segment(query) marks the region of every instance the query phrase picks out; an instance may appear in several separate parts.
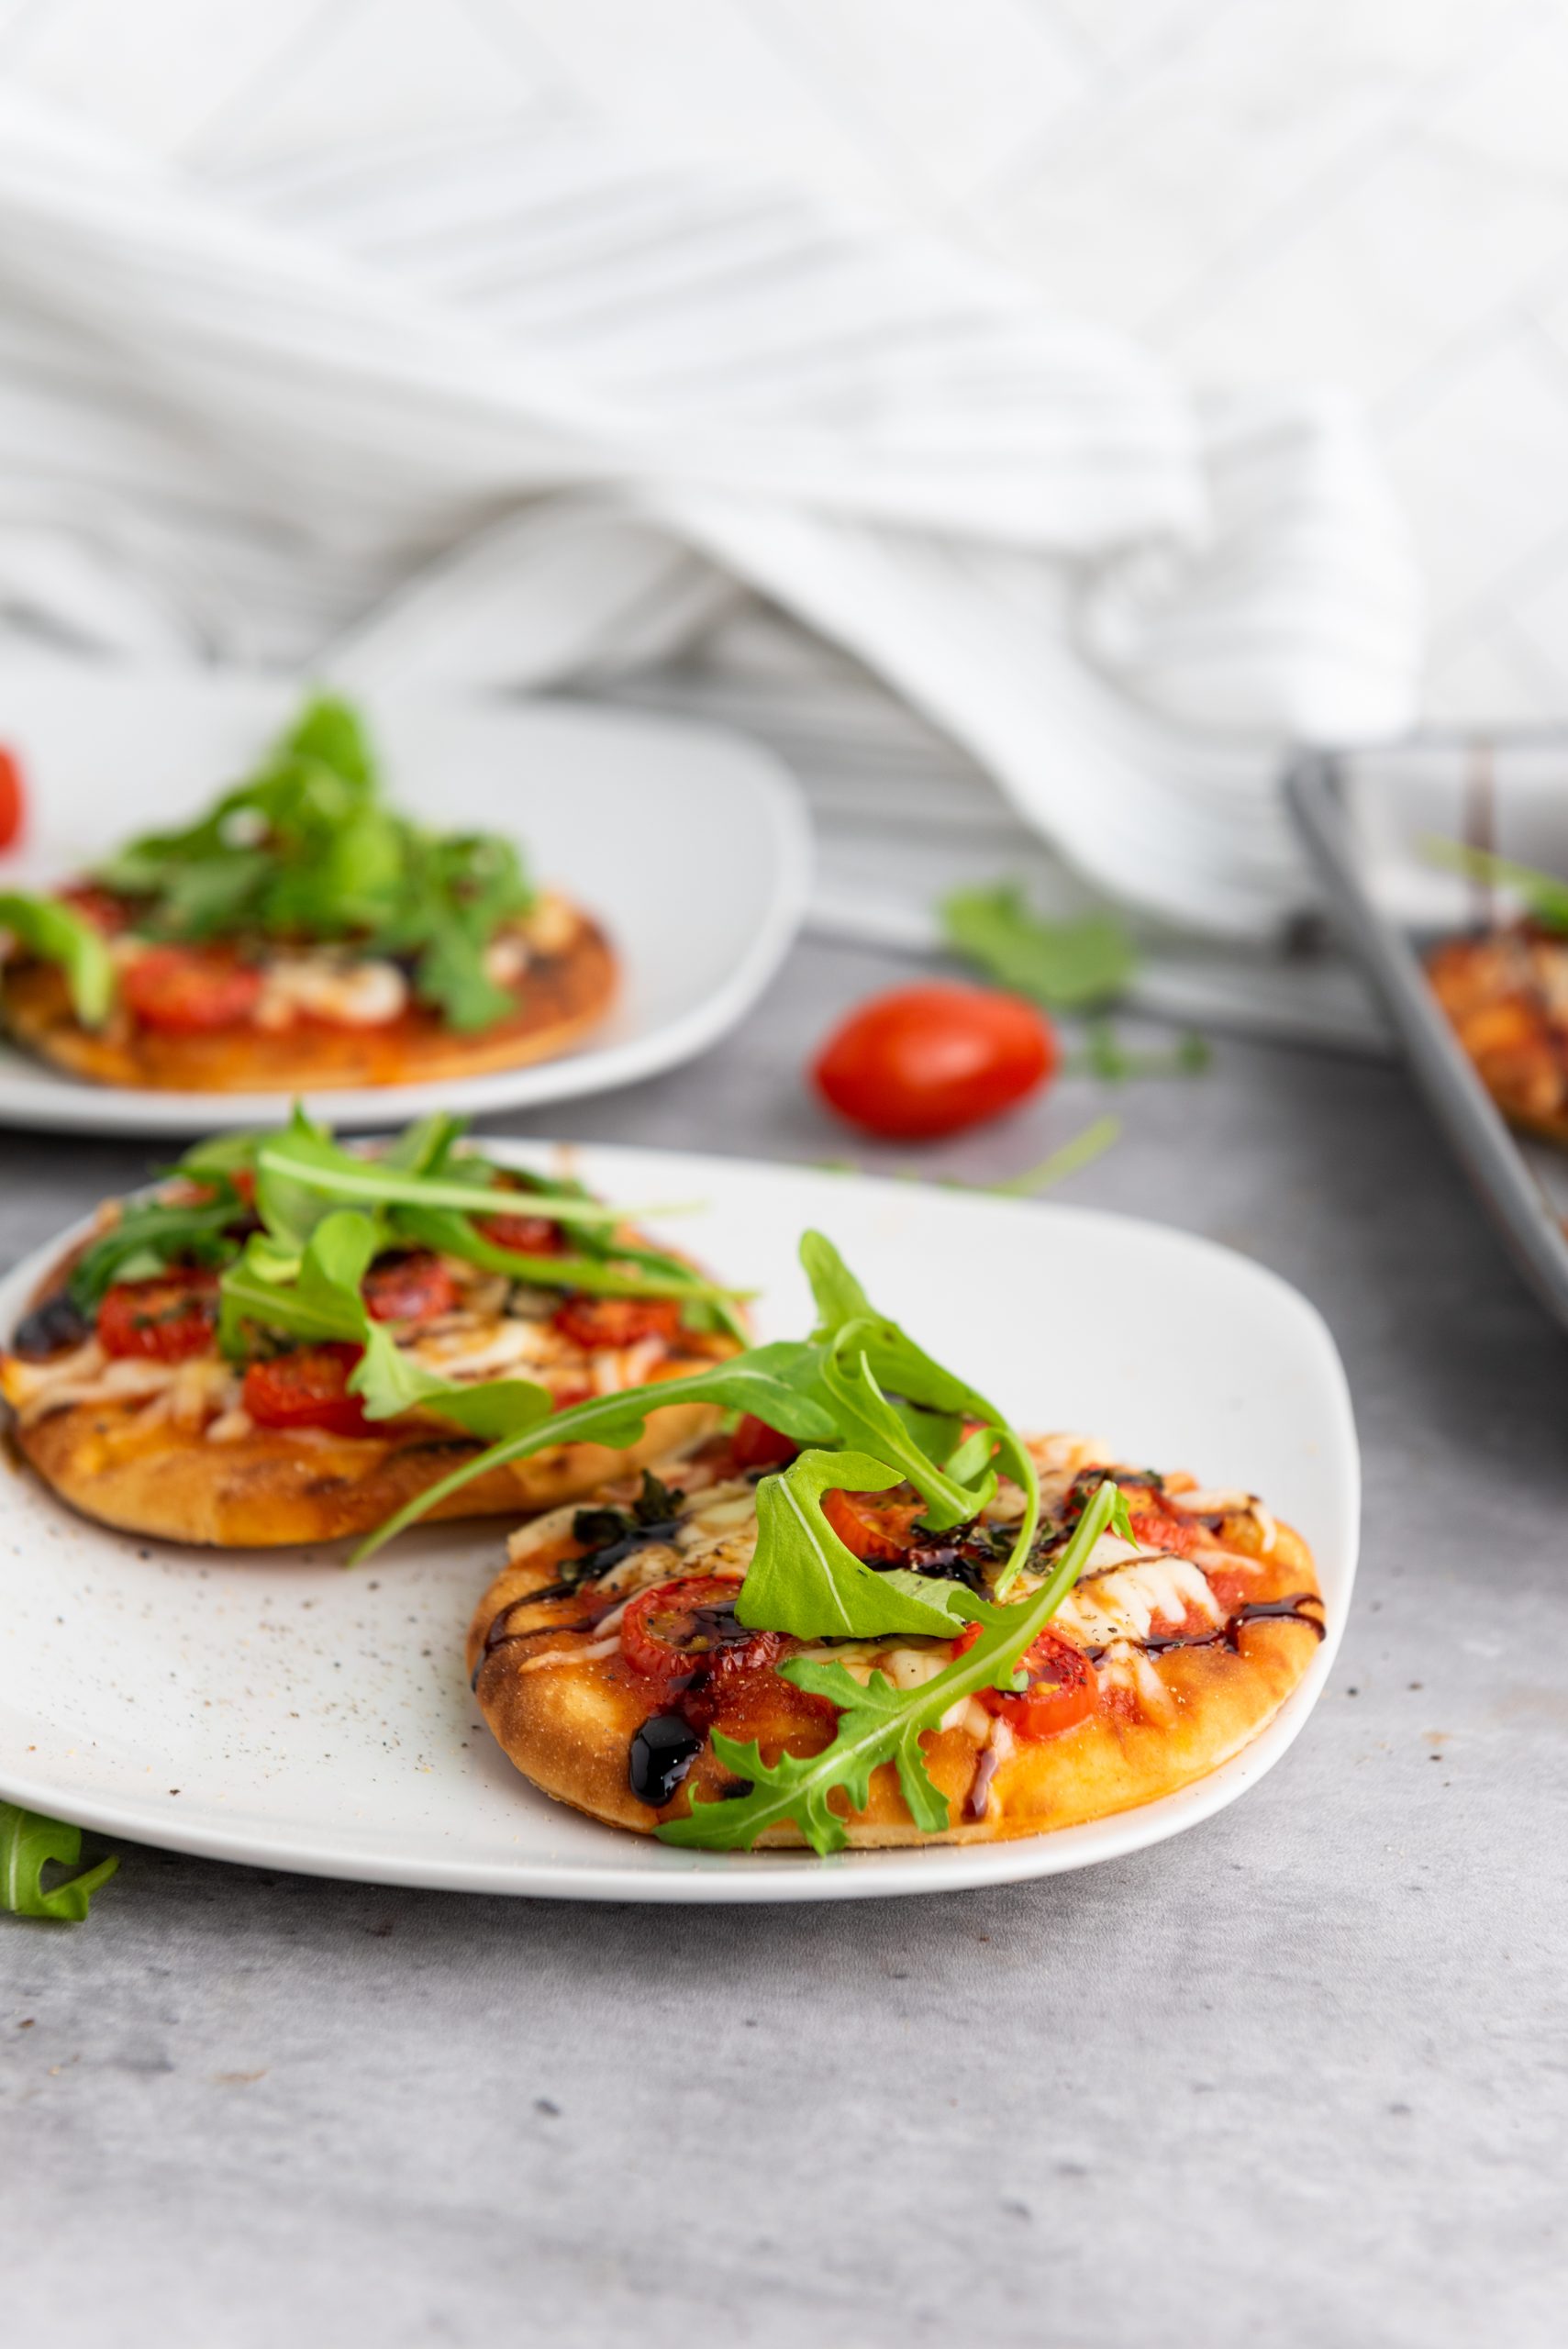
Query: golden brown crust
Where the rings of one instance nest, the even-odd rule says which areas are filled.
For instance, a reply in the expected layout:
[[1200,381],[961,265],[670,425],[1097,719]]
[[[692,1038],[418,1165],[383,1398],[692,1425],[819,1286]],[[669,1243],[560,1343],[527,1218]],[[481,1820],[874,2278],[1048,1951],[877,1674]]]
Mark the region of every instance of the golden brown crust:
[[[966,1725],[925,1738],[926,1766],[949,1802],[951,1823],[944,1833],[924,1834],[910,1819],[891,1765],[874,1773],[867,1809],[846,1816],[851,1842],[861,1847],[992,1842],[1047,1831],[1147,1804],[1211,1773],[1258,1735],[1298,1683],[1318,1645],[1318,1633],[1307,1620],[1263,1618],[1239,1624],[1234,1648],[1223,1637],[1148,1657],[1156,1702],[1118,1688],[1078,1727],[1042,1741],[1017,1740],[992,1776],[984,1817],[965,1816],[982,1748]],[[531,1528],[528,1551],[498,1576],[477,1608],[468,1640],[468,1664],[482,1712],[508,1758],[543,1792],[605,1822],[644,1833],[688,1810],[691,1795],[712,1800],[733,1783],[706,1742],[673,1802],[658,1811],[635,1798],[628,1782],[628,1744],[651,1709],[648,1687],[616,1652],[576,1661],[599,1640],[588,1599],[546,1601],[533,1609],[518,1603],[551,1582],[570,1529],[567,1520]],[[1287,1526],[1272,1527],[1273,1546],[1251,1517],[1229,1517],[1222,1529],[1224,1547],[1252,1561],[1244,1572],[1248,1604],[1319,1593],[1307,1545]],[[767,1760],[819,1750],[831,1731],[808,1719],[783,1682],[776,1719],[747,1725]],[[763,1836],[765,1845],[801,1846],[806,1839],[790,1826]],[[660,1471],[678,1483],[680,1463],[671,1460]],[[493,1624],[506,1637],[485,1653]]]
[[517,1016],[472,1035],[454,1030],[433,1013],[417,1008],[386,1027],[351,1027],[308,1020],[277,1031],[250,1027],[189,1034],[155,1032],[117,1016],[102,1030],[88,1030],[75,1019],[59,965],[23,957],[0,963],[0,1017],[18,1043],[72,1074],[98,1084],[161,1091],[279,1093],[425,1083],[490,1073],[561,1056],[606,1018],[617,991],[617,960],[602,930],[583,915],[573,938],[562,952],[529,964]]
[[[247,1548],[319,1543],[368,1532],[479,1448],[426,1425],[382,1440],[258,1430],[236,1442],[219,1442],[167,1422],[141,1428],[133,1406],[107,1403],[68,1406],[16,1430],[17,1447],[61,1497],[84,1515],[122,1531],[191,1544]],[[639,1464],[706,1432],[717,1415],[702,1405],[678,1405],[652,1415],[641,1443],[626,1453],[590,1444],[567,1445],[488,1474],[430,1512],[432,1519],[509,1515],[548,1509],[590,1492],[629,1463]],[[653,1375],[677,1377],[708,1364],[672,1355]]]

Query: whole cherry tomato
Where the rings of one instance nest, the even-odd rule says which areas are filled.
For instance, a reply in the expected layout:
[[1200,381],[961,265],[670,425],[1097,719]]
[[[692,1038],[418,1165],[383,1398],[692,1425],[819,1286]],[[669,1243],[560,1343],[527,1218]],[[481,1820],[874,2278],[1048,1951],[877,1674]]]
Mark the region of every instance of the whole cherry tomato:
[[824,1493],[821,1511],[831,1531],[852,1554],[867,1564],[895,1564],[913,1543],[913,1528],[926,1506],[917,1492],[910,1499],[908,1486],[884,1492],[859,1493],[835,1488]]
[[623,1349],[650,1337],[673,1338],[680,1327],[680,1304],[678,1299],[574,1295],[568,1296],[552,1316],[553,1327],[572,1342],[588,1351]]
[[15,753],[0,746],[0,853],[17,844],[25,827],[26,797],[20,764]]
[[361,1349],[344,1342],[329,1342],[288,1352],[271,1360],[252,1363],[244,1374],[242,1406],[257,1425],[278,1429],[315,1428],[343,1436],[371,1436],[384,1431],[366,1418],[359,1397],[349,1391],[347,1381]]
[[207,1350],[217,1320],[217,1274],[192,1267],[109,1287],[99,1305],[96,1326],[98,1338],[106,1353],[116,1357],[139,1357],[171,1363],[184,1360]]
[[370,1318],[380,1322],[425,1322],[451,1310],[457,1299],[457,1287],[452,1274],[438,1254],[426,1251],[412,1251],[388,1255],[372,1265],[362,1281],[361,1291]]
[[128,965],[121,977],[121,992],[127,1008],[142,1025],[161,1031],[187,1033],[219,1030],[244,1024],[251,1016],[262,989],[259,972],[223,954],[174,946],[154,947]]
[[936,983],[897,989],[863,1004],[830,1036],[814,1065],[815,1083],[826,1102],[846,1119],[883,1137],[908,1140],[938,1137],[996,1116],[1024,1099],[1053,1074],[1059,1056],[1055,1031],[1040,1011],[1019,997],[964,985]]
[[[1036,1740],[1059,1734],[1092,1715],[1098,1702],[1098,1684],[1094,1665],[1082,1650],[1060,1634],[1048,1630],[1041,1632],[1019,1661],[1029,1679],[1028,1687],[1016,1694],[987,1687],[976,1693],[983,1708],[1005,1720],[1021,1737]],[[972,1623],[954,1643],[955,1656],[963,1654],[980,1636],[982,1626]]]

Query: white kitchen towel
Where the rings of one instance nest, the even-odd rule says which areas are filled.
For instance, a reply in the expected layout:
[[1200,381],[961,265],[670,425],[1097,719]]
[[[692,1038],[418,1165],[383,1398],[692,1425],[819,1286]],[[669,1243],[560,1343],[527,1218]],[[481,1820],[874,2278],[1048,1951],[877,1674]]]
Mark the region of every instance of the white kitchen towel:
[[283,167],[199,179],[100,139],[0,87],[0,622],[88,651],[314,666],[371,685],[379,674],[481,687],[606,686],[722,646],[740,592],[760,593],[821,642],[828,690],[849,652],[992,776],[1016,811],[1095,885],[1187,928],[1261,940],[1311,893],[1273,788],[1284,742],[1387,734],[1412,716],[1420,639],[1420,591],[1407,540],[1352,407],[1315,390],[1197,400],[1125,340],[1051,313],[1028,286],[970,251],[720,170],[649,156],[575,111],[539,111],[496,133],[306,153]]

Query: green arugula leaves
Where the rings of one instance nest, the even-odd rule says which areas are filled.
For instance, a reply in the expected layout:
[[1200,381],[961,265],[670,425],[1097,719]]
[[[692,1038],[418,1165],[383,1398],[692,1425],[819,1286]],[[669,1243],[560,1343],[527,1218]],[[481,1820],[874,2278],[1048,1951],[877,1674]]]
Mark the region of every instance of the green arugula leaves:
[[764,1479],[757,1488],[758,1538],[755,1556],[736,1604],[737,1618],[744,1624],[807,1637],[874,1637],[882,1632],[951,1637],[959,1626],[951,1607],[960,1586],[907,1572],[880,1572],[855,1557],[832,1530],[822,1514],[821,1499],[830,1488],[866,1493],[886,1489],[901,1481],[899,1470],[861,1452],[806,1451],[787,1468]]
[[42,1878],[47,1865],[77,1866],[81,1854],[81,1830],[0,1799],[0,1909],[17,1915],[78,1923],[86,1920],[93,1895],[115,1874],[118,1857],[109,1856],[89,1870],[47,1887]]
[[75,1016],[84,1027],[102,1027],[113,1003],[115,991],[114,965],[106,941],[97,928],[61,899],[18,892],[0,892],[0,931],[7,932],[28,953],[61,965]]
[[[737,1320],[735,1295],[662,1252],[619,1242],[615,1234],[628,1211],[595,1198],[574,1181],[553,1184],[459,1153],[462,1122],[442,1115],[417,1121],[374,1158],[346,1151],[297,1108],[288,1129],[199,1145],[178,1171],[220,1193],[210,1208],[152,1202],[133,1209],[101,1247],[109,1248],[125,1231],[128,1249],[144,1224],[189,1234],[183,1259],[241,1208],[235,1178],[252,1176],[260,1225],[240,1248],[231,1237],[219,1294],[218,1343],[234,1359],[254,1353],[257,1332],[303,1344],[350,1343],[361,1351],[348,1382],[372,1420],[430,1411],[485,1443],[526,1438],[550,1412],[552,1397],[545,1386],[516,1377],[475,1384],[441,1377],[397,1345],[393,1330],[372,1318],[361,1291],[375,1257],[401,1247],[428,1247],[533,1285],[607,1296],[674,1299],[693,1314]],[[528,1254],[504,1249],[486,1237],[467,1210],[495,1216],[516,1208],[575,1233],[579,1250]],[[109,1277],[132,1276],[111,1266]]]
[[1003,1597],[1029,1556],[1039,1520],[1039,1485],[1032,1459],[1019,1436],[979,1392],[939,1364],[873,1306],[827,1238],[808,1230],[800,1246],[820,1319],[810,1340],[758,1347],[684,1378],[662,1380],[593,1400],[502,1437],[408,1504],[360,1546],[362,1560],[477,1477],[549,1446],[584,1440],[621,1449],[641,1439],[651,1413],[666,1404],[700,1401],[754,1415],[806,1448],[788,1468],[759,1484],[759,1542],[736,1605],[740,1622],[806,1637],[950,1634],[961,1584],[904,1571],[879,1572],[855,1558],[827,1522],[820,1504],[828,1490],[880,1491],[906,1481],[922,1496],[924,1520],[934,1531],[970,1522],[993,1499],[998,1467],[1014,1477],[1026,1496],[1022,1519],[995,1588]]
[[502,927],[534,906],[536,895],[514,845],[496,835],[437,835],[384,805],[374,755],[358,714],[339,698],[314,697],[258,771],[183,829],[142,835],[96,869],[95,879],[135,905],[135,927],[141,935],[192,943],[229,937],[350,943],[367,955],[397,957],[410,967],[414,993],[460,1031],[483,1030],[517,1009],[517,997],[487,975],[484,952]]
[[174,1263],[216,1267],[232,1261],[240,1245],[229,1229],[244,1212],[242,1200],[225,1178],[213,1184],[214,1197],[200,1201],[169,1200],[153,1197],[129,1202],[118,1219],[85,1248],[72,1270],[66,1286],[73,1302],[90,1318],[111,1285],[154,1276]]
[[988,1687],[1007,1690],[1015,1685],[1018,1664],[1062,1603],[1107,1527],[1131,1539],[1125,1498],[1108,1479],[1092,1496],[1061,1556],[1039,1590],[1018,1604],[999,1608],[963,1595],[954,1602],[954,1613],[984,1627],[970,1649],[917,1688],[899,1691],[878,1671],[863,1685],[840,1664],[796,1658],[778,1666],[782,1675],[806,1692],[824,1697],[840,1709],[836,1736],[818,1754],[802,1758],[784,1753],[770,1765],[756,1742],[743,1746],[716,1729],[712,1741],[716,1757],[742,1782],[743,1790],[728,1798],[693,1802],[688,1816],[658,1825],[657,1835],[671,1845],[715,1849],[750,1849],[767,1830],[793,1822],[820,1855],[842,1849],[849,1840],[845,1820],[830,1799],[840,1791],[852,1809],[867,1807],[873,1770],[886,1763],[895,1766],[903,1798],[917,1825],[925,1832],[940,1832],[950,1824],[948,1803],[929,1776],[919,1739],[937,1729],[950,1707]]
[[1109,911],[1054,922],[1034,914],[1018,885],[1003,882],[991,887],[959,890],[942,900],[937,911],[946,944],[1003,986],[1035,998],[1052,1009],[1073,1009],[1107,1001],[1123,991],[1136,965],[1135,949],[1122,922]]

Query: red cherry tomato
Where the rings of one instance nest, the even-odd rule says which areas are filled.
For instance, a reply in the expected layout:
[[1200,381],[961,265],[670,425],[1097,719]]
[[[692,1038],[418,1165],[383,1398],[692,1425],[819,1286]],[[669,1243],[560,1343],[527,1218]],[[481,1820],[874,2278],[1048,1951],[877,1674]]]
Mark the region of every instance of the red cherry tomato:
[[[1021,1658],[1021,1668],[1029,1676],[1029,1687],[1016,1694],[987,1687],[976,1693],[981,1706],[1007,1723],[1018,1736],[1037,1740],[1059,1734],[1092,1715],[1098,1702],[1098,1684],[1094,1666],[1084,1653],[1061,1635],[1049,1630],[1042,1631]],[[972,1623],[953,1644],[955,1656],[963,1654],[980,1635],[981,1626]]]
[[253,1012],[262,986],[260,973],[220,953],[174,946],[154,947],[128,965],[121,978],[122,997],[131,1015],[143,1025],[161,1031],[185,1033],[220,1030],[244,1024]]
[[697,1576],[665,1583],[637,1594],[621,1618],[621,1647],[626,1663],[640,1676],[657,1683],[665,1699],[685,1688],[699,1675],[721,1683],[772,1661],[785,1649],[784,1634],[749,1631],[734,1616],[738,1583],[715,1576]]
[[795,1441],[749,1412],[742,1416],[730,1439],[732,1460],[737,1471],[784,1466],[796,1457],[800,1448]]
[[572,1342],[586,1351],[617,1350],[629,1347],[649,1337],[673,1338],[681,1326],[679,1299],[569,1295],[552,1316],[553,1327]]
[[206,1352],[216,1325],[217,1276],[215,1272],[191,1268],[111,1286],[103,1297],[97,1314],[97,1336],[106,1353],[116,1357],[139,1357],[173,1363]]
[[907,1486],[886,1492],[858,1493],[832,1488],[823,1496],[822,1513],[831,1530],[854,1555],[865,1563],[894,1564],[913,1544],[913,1527],[923,1512],[924,1504],[918,1496],[906,1499]]
[[361,1288],[370,1318],[379,1322],[425,1322],[451,1310],[457,1299],[456,1281],[439,1255],[423,1250],[387,1256],[371,1266]]
[[1133,1540],[1142,1548],[1187,1554],[1204,1537],[1204,1529],[1180,1518],[1153,1508],[1129,1511]]
[[93,884],[84,882],[62,887],[58,893],[61,900],[106,935],[115,935],[128,927],[132,911],[127,901]]
[[258,1426],[280,1429],[315,1428],[343,1436],[373,1435],[384,1431],[366,1419],[359,1397],[348,1390],[347,1380],[361,1351],[350,1343],[330,1342],[295,1350],[271,1360],[250,1364],[244,1375],[242,1406]]
[[20,763],[14,752],[0,746],[0,853],[17,845],[25,829],[26,812],[26,796]]
[[829,1106],[849,1121],[882,1137],[912,1140],[941,1136],[996,1116],[1024,1099],[1054,1073],[1059,1055],[1054,1030],[1037,1008],[1018,997],[962,985],[929,984],[895,990],[860,1007],[828,1040],[813,1069],[817,1088]]
[[566,1244],[562,1227],[546,1218],[506,1213],[482,1219],[479,1227],[484,1236],[495,1245],[517,1253],[536,1255],[563,1252]]

